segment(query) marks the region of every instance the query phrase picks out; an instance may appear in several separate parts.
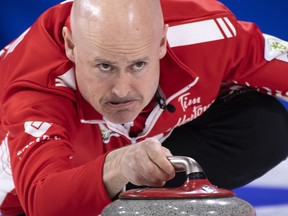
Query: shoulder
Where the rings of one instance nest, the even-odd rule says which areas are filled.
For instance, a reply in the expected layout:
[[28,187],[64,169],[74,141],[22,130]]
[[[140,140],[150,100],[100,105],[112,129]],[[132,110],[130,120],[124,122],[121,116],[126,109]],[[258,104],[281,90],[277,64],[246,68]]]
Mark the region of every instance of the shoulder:
[[238,25],[237,19],[231,11],[227,7],[217,0],[161,0],[161,4],[165,23],[169,25],[167,36],[168,41],[171,48],[176,47],[197,44],[207,45],[207,42],[215,41],[220,42],[228,41],[225,39],[236,38]]
[[219,16],[220,14],[233,15],[229,9],[224,5],[221,2],[214,0],[161,0],[161,2],[164,18],[166,23],[180,22],[184,22],[190,20],[199,19],[216,16]]
[[[68,22],[72,4],[72,1],[66,1],[48,9],[35,21],[33,25],[15,40],[4,48],[1,53],[0,60],[0,71],[10,71],[1,75],[2,77],[0,84],[5,83],[9,88],[16,87],[15,82],[19,86],[28,85],[32,88],[45,90],[60,89],[71,94],[71,85],[66,84],[74,82],[74,77],[71,69],[73,65],[65,55],[62,34],[62,28]],[[15,68],[15,62],[17,62],[17,66]],[[66,86],[70,88],[62,88]]]
[[69,18],[72,5],[72,2],[74,1],[66,1],[52,7],[48,9],[40,16],[36,22],[36,23],[40,24],[47,29],[51,29],[55,28],[59,26],[62,28],[67,22]]

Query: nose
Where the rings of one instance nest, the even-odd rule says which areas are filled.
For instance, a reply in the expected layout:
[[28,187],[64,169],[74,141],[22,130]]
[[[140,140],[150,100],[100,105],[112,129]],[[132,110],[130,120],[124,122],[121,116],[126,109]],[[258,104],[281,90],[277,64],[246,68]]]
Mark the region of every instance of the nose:
[[131,78],[129,73],[124,72],[120,72],[116,78],[115,76],[114,84],[112,88],[112,93],[118,96],[119,98],[123,98],[128,95],[131,89],[130,85],[131,83]]

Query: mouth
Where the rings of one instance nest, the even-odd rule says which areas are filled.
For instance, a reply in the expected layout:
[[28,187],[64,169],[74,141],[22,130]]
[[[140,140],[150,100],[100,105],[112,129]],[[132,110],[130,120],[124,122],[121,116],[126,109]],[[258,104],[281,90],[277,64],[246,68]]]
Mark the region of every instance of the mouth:
[[111,101],[106,103],[106,105],[107,105],[109,109],[120,110],[126,110],[131,109],[136,105],[137,101],[138,100],[131,100],[127,101]]

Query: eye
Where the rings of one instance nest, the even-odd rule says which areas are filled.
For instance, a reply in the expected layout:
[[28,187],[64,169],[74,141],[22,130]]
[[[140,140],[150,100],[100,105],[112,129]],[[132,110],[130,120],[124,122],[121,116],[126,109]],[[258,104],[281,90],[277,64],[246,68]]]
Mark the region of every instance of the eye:
[[100,70],[104,72],[108,72],[108,71],[112,70],[112,68],[110,64],[104,63],[100,63],[102,64],[98,64],[97,66],[99,69]]
[[136,71],[143,69],[146,64],[145,62],[141,61],[137,62],[133,65],[133,70],[137,70]]

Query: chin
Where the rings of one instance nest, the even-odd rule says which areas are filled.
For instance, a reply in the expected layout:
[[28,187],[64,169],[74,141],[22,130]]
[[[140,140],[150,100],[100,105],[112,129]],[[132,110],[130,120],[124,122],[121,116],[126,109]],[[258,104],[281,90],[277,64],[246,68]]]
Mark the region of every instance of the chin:
[[117,115],[119,116],[109,118],[105,118],[109,121],[115,124],[124,124],[129,123],[134,121],[138,115],[121,116]]
[[128,119],[123,119],[125,120],[119,119],[115,119],[117,120],[111,120],[112,123],[117,124],[124,124],[129,123],[134,121],[136,119],[130,119],[132,120]]

